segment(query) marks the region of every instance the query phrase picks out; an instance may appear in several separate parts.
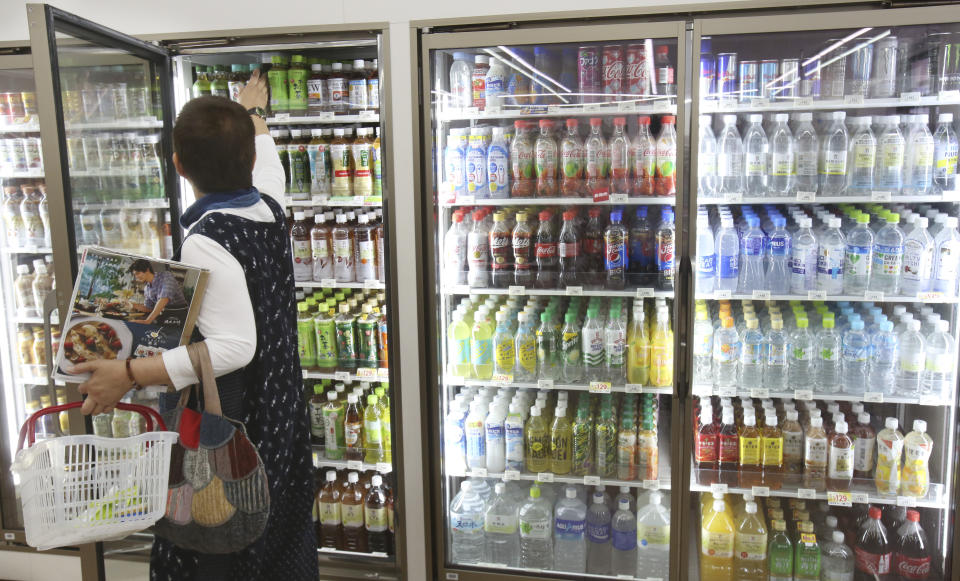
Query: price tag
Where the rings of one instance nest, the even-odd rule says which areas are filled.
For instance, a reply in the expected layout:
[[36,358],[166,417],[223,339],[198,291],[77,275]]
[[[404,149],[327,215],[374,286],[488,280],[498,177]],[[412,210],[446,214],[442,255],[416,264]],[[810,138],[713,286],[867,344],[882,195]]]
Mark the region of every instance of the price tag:
[[312,196],[311,201],[314,205],[324,204],[329,201],[329,196],[320,194],[322,195],[316,195]]
[[446,572],[445,575],[445,580],[448,581],[458,581],[459,579],[459,574],[454,572]]
[[669,100],[658,100],[654,102],[654,112],[667,112],[671,110],[671,104]]
[[641,288],[636,288],[636,298],[652,298],[655,296],[655,292],[653,288],[645,287]]
[[607,394],[611,392],[611,387],[612,387],[610,382],[602,382],[594,381],[590,382],[589,389],[590,394]]
[[15,535],[16,534],[7,532],[8,533],[4,533],[4,540],[8,541],[12,541],[15,540]]
[[761,107],[769,105],[769,99],[764,97],[753,97],[749,100],[752,107]]
[[950,90],[948,91],[942,91],[938,94],[938,98],[940,102],[954,102],[960,100],[960,91],[956,90]]
[[554,474],[551,472],[542,472],[537,474],[537,481],[544,483],[550,483],[554,482]]
[[649,490],[660,490],[660,480],[644,480],[642,485],[644,489]]
[[384,474],[388,473],[392,471],[392,464],[388,463],[381,462],[376,464],[376,471],[379,473]]
[[723,193],[723,201],[726,203],[741,203],[743,198],[743,193]]
[[335,381],[351,381],[351,376],[349,372],[338,371],[334,373],[334,377]]
[[364,289],[378,289],[382,286],[378,279],[366,279],[364,282]]
[[753,486],[751,490],[754,497],[762,496],[763,497],[767,497],[770,495],[770,491],[769,487],[763,486]]
[[337,288],[338,284],[336,279],[332,278],[325,279],[321,279],[320,284],[321,287]]
[[803,533],[800,535],[800,539],[803,544],[809,545],[813,545],[817,543],[817,539],[815,533]]
[[508,294],[511,296],[521,296],[525,294],[525,287],[521,285],[512,285],[508,287]]
[[865,504],[869,502],[869,497],[867,493],[857,492],[853,492],[851,496],[853,502],[859,504]]
[[813,106],[813,97],[800,97],[794,100],[794,108],[808,108]]
[[827,491],[827,501],[829,506],[848,507],[852,507],[852,497],[850,492],[832,491]]
[[452,385],[465,385],[465,378],[458,376],[448,376],[447,382]]
[[379,558],[384,558],[388,557],[388,554],[384,552],[372,551],[370,554],[371,556]]
[[554,379],[539,379],[537,382],[538,389],[554,389]]
[[634,579],[634,576],[629,574],[617,574],[616,577],[617,579],[632,580]]
[[701,102],[700,109],[701,113],[712,113],[717,111],[718,105],[716,100],[702,100]]
[[609,201],[614,204],[623,204],[627,202],[628,198],[627,194],[610,194]]
[[808,300],[819,300],[821,301],[826,300],[827,295],[825,290],[812,290],[808,292]]
[[346,462],[347,470],[362,471],[363,469],[363,464],[361,461],[351,460]]
[[551,105],[547,107],[547,113],[550,114],[559,114],[563,111],[561,107],[555,105]]
[[848,105],[860,105],[864,104],[864,95],[845,95],[844,99],[844,103]]
[[883,393],[879,392],[865,392],[863,400],[865,402],[882,403],[884,399]]
[[273,120],[280,122],[284,121],[288,121],[290,118],[290,114],[288,113],[276,113]]
[[453,294],[471,294],[471,288],[467,285],[455,285],[453,288]]
[[375,379],[377,376],[377,368],[358,368],[356,374],[356,378],[361,380],[366,379]]
[[797,202],[805,203],[808,202],[814,202],[816,197],[816,193],[808,191],[797,191]]
[[754,388],[750,390],[750,398],[764,399],[769,398],[769,389],[765,388]]
[[726,494],[728,491],[728,485],[724,483],[712,483],[710,486],[711,493],[715,493]]
[[878,302],[882,302],[884,299],[884,293],[881,291],[866,291],[864,296],[865,300],[869,301]]
[[583,109],[584,112],[601,112],[602,108],[601,104],[592,103],[590,104],[584,104]]
[[517,470],[505,470],[503,474],[503,480],[508,481],[516,481],[520,479],[520,472]]
[[719,397],[736,397],[737,393],[737,389],[736,386],[723,386],[718,388],[718,393]]
[[871,200],[875,202],[890,202],[892,199],[892,193],[889,191],[871,191]]
[[902,507],[916,507],[916,498],[907,496],[898,496],[896,500],[896,505]]
[[946,402],[938,396],[928,394],[920,396],[918,401],[919,405],[936,406],[942,405]]
[[599,203],[608,201],[609,197],[609,191],[605,189],[598,189],[593,192],[593,197],[594,203]]
[[713,390],[711,384],[694,384],[692,390],[694,395],[702,397],[708,397],[713,394]]
[[737,108],[737,101],[733,98],[726,97],[719,100],[719,108],[723,110],[728,110]]
[[808,400],[808,401],[813,399],[813,394],[812,390],[794,390],[794,399],[799,400]]
[[564,293],[568,296],[581,296],[583,293],[583,286],[567,286]]
[[482,478],[486,478],[488,474],[487,468],[476,468],[469,471],[468,475],[472,477]]
[[316,120],[325,122],[334,121],[335,117],[334,112],[323,112],[316,116]]
[[382,380],[383,381],[388,381],[389,379],[389,368],[379,368],[378,371],[378,378]]
[[501,108],[500,104],[492,104],[487,107],[485,111],[487,115],[499,115],[501,112]]
[[901,103],[908,104],[919,104],[921,100],[921,92],[905,92],[901,94],[900,99]]
[[365,200],[365,196],[359,195],[355,195],[357,196],[353,196],[353,204],[358,206],[362,206],[364,204]]
[[931,291],[929,292],[919,293],[917,298],[923,301],[934,300],[938,300],[943,298],[943,292]]
[[732,295],[731,290],[714,290],[713,295],[714,300],[730,299]]
[[639,384],[631,384],[629,383],[625,385],[625,393],[632,394],[639,394],[643,392],[643,386]]
[[752,290],[752,299],[757,300],[769,300],[771,296],[770,290]]
[[583,484],[587,486],[594,486],[600,484],[600,478],[597,476],[583,476]]
[[637,105],[635,101],[625,101],[618,104],[618,110],[621,112],[633,112],[637,110]]
[[467,116],[475,116],[479,115],[479,108],[477,107],[466,107],[462,109],[464,115]]
[[475,201],[475,197],[473,195],[462,194],[457,196],[456,201],[458,204],[473,205]]
[[513,374],[496,374],[492,377],[492,381],[500,387],[506,387],[513,382]]
[[816,498],[816,493],[815,489],[803,488],[798,488],[797,491],[798,498],[803,499],[809,499],[811,500]]

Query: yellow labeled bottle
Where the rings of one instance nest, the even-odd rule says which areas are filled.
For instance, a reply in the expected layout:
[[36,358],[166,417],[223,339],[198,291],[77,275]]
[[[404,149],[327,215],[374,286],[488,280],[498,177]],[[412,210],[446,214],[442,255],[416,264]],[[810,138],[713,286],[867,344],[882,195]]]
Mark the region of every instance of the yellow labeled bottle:
[[885,429],[880,431],[877,435],[877,444],[878,448],[875,481],[878,494],[898,494],[900,489],[901,475],[900,461],[904,446],[904,439],[898,428],[898,422],[897,418],[890,417],[885,419]]
[[921,498],[926,497],[929,491],[929,473],[928,462],[933,449],[933,439],[926,433],[927,425],[925,420],[915,419],[913,425],[913,430],[904,438],[904,462],[902,474],[902,496]]
[[762,457],[761,461],[762,467],[762,479],[763,485],[775,490],[781,488],[783,475],[783,453],[784,439],[781,431],[777,424],[777,418],[775,412],[765,414],[765,425],[762,430]]
[[367,398],[367,405],[364,411],[364,427],[363,431],[364,455],[364,462],[372,464],[384,461],[384,453],[382,436],[381,413],[381,409],[378,404],[378,397],[370,394]]
[[744,514],[742,519],[738,522],[735,543],[735,558],[734,562],[735,576],[738,581],[767,581],[767,563],[768,533],[762,519],[758,518],[757,513],[758,508],[756,502],[746,502],[744,506]]
[[668,308],[664,306],[657,309],[656,320],[650,343],[650,384],[656,387],[667,387],[672,385],[674,364],[673,355],[673,333],[670,327]]
[[704,580],[717,581],[733,581],[735,530],[733,520],[727,511],[726,504],[723,500],[715,500],[711,511],[707,518],[702,522],[701,539],[700,578]]
[[525,430],[526,448],[526,468],[528,472],[536,473],[549,471],[551,463],[551,436],[550,431],[542,415],[541,409],[535,406],[531,411]]
[[470,378],[472,370],[470,355],[471,357],[470,340],[471,332],[470,325],[466,322],[465,312],[459,309],[454,313],[453,320],[448,329],[448,361],[449,373],[457,377]]
[[744,427],[739,439],[740,449],[740,486],[748,488],[761,485],[762,479],[762,434],[756,426],[756,421],[754,415],[744,415]]
[[627,382],[632,384],[645,385],[650,384],[650,337],[647,327],[644,309],[642,304],[635,304],[627,336],[628,349],[627,356]]
[[567,416],[567,409],[563,407],[557,409],[551,431],[551,471],[555,474],[567,474],[571,472],[572,460],[571,453],[572,449],[573,431],[569,418]]

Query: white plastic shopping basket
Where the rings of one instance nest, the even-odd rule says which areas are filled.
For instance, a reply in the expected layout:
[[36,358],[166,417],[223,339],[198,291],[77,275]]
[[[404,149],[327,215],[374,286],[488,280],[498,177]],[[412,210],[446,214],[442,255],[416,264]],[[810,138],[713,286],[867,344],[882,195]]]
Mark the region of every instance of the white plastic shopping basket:
[[117,539],[151,526],[164,515],[166,508],[171,447],[178,437],[177,433],[168,431],[159,414],[150,407],[121,403],[116,408],[137,412],[145,418],[147,431],[140,435],[124,438],[111,438],[91,435],[65,436],[35,442],[35,423],[41,416],[81,406],[81,401],[42,409],[31,415],[21,427],[17,452],[12,470],[19,480],[17,486],[22,507],[27,544],[42,550],[97,541]]

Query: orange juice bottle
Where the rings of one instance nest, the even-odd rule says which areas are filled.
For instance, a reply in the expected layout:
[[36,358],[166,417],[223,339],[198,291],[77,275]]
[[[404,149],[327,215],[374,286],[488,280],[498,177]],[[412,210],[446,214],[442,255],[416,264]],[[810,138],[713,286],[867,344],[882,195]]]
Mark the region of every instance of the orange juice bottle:
[[733,574],[735,529],[733,520],[726,508],[726,503],[722,500],[715,500],[712,509],[702,522],[701,541],[700,578],[704,580],[717,581],[733,581]]

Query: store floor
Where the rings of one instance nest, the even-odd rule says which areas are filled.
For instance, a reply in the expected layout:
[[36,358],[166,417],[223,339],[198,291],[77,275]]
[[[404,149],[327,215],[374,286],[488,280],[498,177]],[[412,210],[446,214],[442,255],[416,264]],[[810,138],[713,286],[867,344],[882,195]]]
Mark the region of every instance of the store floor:
[[[52,578],[61,581],[81,581],[80,561],[79,557],[37,553],[0,550],[0,581],[47,581]],[[112,581],[141,581],[147,579],[149,574],[148,563],[125,560],[106,559],[106,578]]]

